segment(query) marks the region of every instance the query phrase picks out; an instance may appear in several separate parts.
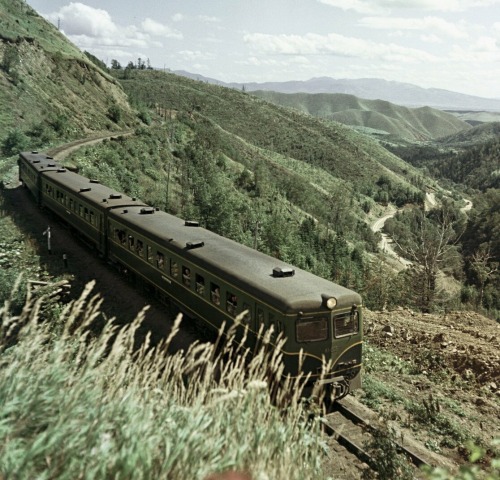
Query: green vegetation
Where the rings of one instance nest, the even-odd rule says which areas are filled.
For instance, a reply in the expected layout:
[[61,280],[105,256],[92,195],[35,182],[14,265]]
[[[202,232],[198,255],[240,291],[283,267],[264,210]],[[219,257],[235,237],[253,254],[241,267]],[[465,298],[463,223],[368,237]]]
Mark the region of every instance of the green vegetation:
[[[105,65],[81,52],[56,28],[41,17],[23,0],[0,0],[0,78],[2,85],[0,92],[0,146],[4,155],[12,155],[18,147],[43,148],[65,140],[84,137],[90,133],[116,128],[116,117],[108,118],[108,107],[114,104],[118,105],[121,118],[120,127],[134,125],[137,121],[120,86],[105,70]],[[54,119],[65,118],[63,127],[54,125]],[[18,141],[23,134],[29,141]]]
[[[140,329],[141,317],[121,330],[109,321],[102,332],[96,332],[93,322],[99,311],[100,299],[91,293],[92,285],[88,285],[79,299],[65,306],[57,322],[48,321],[41,315],[44,298],[28,302],[20,315],[11,315],[8,304],[0,308],[0,395],[2,407],[0,476],[4,477],[35,478],[203,478],[211,473],[234,468],[250,472],[256,478],[291,479],[322,478],[321,465],[324,447],[320,434],[320,423],[311,419],[299,400],[301,380],[291,382],[273,404],[267,390],[279,375],[280,359],[264,347],[243,367],[245,354],[231,339],[219,339],[218,345],[193,343],[188,350],[170,354],[165,353],[179,326],[179,316],[168,339],[155,347],[149,346],[147,337],[137,349],[137,333]],[[285,410],[274,405],[287,405]]]
[[256,91],[251,94],[273,103],[293,109],[313,116],[332,120],[355,127],[372,136],[388,141],[389,138],[398,143],[402,140],[418,142],[451,135],[469,129],[469,125],[465,122],[448,113],[427,107],[417,108],[410,108],[396,105],[386,101],[362,99],[352,95],[342,94],[311,94],[301,93],[287,94],[270,91]]
[[[397,420],[403,426],[417,432],[425,430],[425,438],[432,438],[433,442],[428,447],[439,452],[444,448],[457,448],[477,439],[470,438],[463,426],[464,411],[453,400],[446,397],[433,395],[432,391],[417,398],[408,398],[407,393],[398,384],[392,385],[387,382],[387,378],[410,378],[411,383],[419,381],[422,377],[422,372],[426,372],[425,376],[429,377],[428,371],[440,372],[440,376],[434,380],[441,384],[455,382],[449,379],[453,377],[444,364],[438,364],[441,360],[438,354],[434,354],[431,359],[429,350],[409,360],[400,358],[365,340],[364,357],[364,371],[363,390],[360,395],[364,404],[377,411],[385,418],[389,420]],[[462,388],[469,388],[472,393],[475,387],[463,385]]]
[[390,428],[386,426],[373,430],[371,440],[363,446],[373,459],[376,472],[369,469],[364,470],[362,478],[366,480],[378,479],[383,480],[392,480],[397,478],[399,480],[412,480],[414,477],[414,470],[408,459],[402,454],[398,450],[396,439],[396,433]]

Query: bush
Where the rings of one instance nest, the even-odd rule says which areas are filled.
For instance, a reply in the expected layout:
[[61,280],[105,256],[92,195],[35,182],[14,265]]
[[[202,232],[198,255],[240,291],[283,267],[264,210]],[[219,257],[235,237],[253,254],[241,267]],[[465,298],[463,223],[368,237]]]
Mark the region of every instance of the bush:
[[6,156],[11,156],[17,154],[21,151],[26,150],[30,142],[29,138],[19,129],[15,129],[9,133],[2,143],[2,153]]
[[121,119],[121,111],[117,104],[112,104],[108,109],[107,115],[109,119],[113,121],[114,123],[118,123]]

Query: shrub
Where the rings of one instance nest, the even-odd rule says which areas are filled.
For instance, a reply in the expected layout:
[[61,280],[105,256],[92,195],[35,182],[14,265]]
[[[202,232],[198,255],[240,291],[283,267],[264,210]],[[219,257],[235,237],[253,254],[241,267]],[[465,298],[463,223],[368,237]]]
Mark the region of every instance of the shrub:
[[113,103],[108,109],[107,115],[109,119],[113,121],[114,123],[118,123],[121,119],[121,111],[117,104]]
[[30,141],[28,137],[19,129],[15,129],[9,133],[2,143],[2,153],[6,156],[10,156],[14,155],[27,148]]

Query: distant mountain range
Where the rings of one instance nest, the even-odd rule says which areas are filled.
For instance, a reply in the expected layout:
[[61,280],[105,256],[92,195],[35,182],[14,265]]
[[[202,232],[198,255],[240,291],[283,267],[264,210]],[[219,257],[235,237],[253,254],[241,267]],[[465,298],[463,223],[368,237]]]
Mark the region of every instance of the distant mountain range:
[[411,84],[373,78],[357,79],[336,79],[329,77],[319,77],[304,81],[269,82],[259,83],[228,83],[184,71],[175,71],[174,73],[194,79],[210,83],[248,91],[273,91],[283,93],[340,93],[353,95],[365,99],[378,100],[385,100],[395,104],[411,107],[417,107],[428,106],[442,110],[465,111],[487,111],[500,112],[500,99],[491,99],[463,94],[442,89],[431,88],[427,89]]

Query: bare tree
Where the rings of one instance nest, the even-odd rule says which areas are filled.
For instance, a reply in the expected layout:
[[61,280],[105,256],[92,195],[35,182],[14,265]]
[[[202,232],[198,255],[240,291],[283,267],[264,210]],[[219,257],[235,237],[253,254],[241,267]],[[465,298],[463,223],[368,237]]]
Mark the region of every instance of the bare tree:
[[492,261],[495,258],[491,252],[491,243],[483,243],[473,255],[472,254],[471,266],[478,279],[479,287],[479,297],[477,302],[477,306],[481,307],[483,300],[485,287],[488,282],[494,277],[495,273],[499,271],[499,263]]
[[413,288],[416,298],[416,304],[425,312],[431,311],[435,303],[437,288],[437,279],[439,271],[445,271],[455,267],[460,260],[456,245],[460,235],[456,230],[458,222],[449,211],[443,209],[432,219],[420,208],[415,214],[411,234],[404,238],[393,238],[403,257],[412,261],[411,275],[413,282]]

